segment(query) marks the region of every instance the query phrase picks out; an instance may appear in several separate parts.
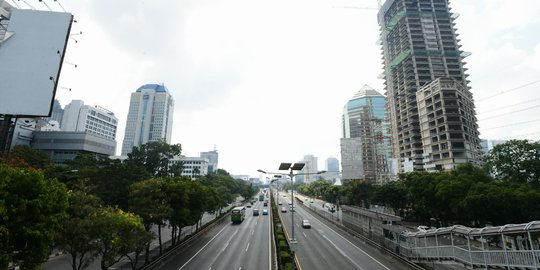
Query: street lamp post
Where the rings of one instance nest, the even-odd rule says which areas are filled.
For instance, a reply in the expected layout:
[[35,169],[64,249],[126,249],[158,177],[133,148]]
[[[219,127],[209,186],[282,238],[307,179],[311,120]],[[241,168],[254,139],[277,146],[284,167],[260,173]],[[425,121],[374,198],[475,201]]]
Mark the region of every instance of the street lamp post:
[[280,170],[290,170],[289,173],[272,173],[261,170],[256,170],[259,172],[266,174],[268,173],[278,175],[282,175],[289,176],[291,180],[291,222],[292,232],[291,243],[296,243],[294,223],[294,185],[293,180],[294,176],[314,174],[321,174],[327,172],[325,171],[321,171],[314,173],[300,173],[294,174],[294,171],[298,171],[302,170],[305,165],[304,163],[281,163],[279,169]]

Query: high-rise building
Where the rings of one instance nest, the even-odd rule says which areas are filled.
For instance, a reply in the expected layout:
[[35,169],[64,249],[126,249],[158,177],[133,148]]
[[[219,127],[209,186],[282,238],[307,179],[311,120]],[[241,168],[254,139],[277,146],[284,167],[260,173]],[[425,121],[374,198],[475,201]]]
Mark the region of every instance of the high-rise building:
[[461,50],[454,25],[455,14],[450,12],[448,0],[386,0],[378,14],[378,21],[381,28],[381,40],[384,53],[384,71],[381,77],[385,78],[385,86],[391,134],[393,155],[397,160],[402,173],[408,165],[411,170],[443,170],[452,168],[457,164],[467,162],[478,164],[482,160],[473,100],[468,84],[464,59],[469,54]]
[[106,138],[107,139],[113,141],[116,139],[116,135],[118,120],[114,115],[114,113],[102,107],[98,106],[93,107],[85,104],[82,100],[72,100],[64,109],[62,120],[60,127],[61,131],[80,132],[85,132]]
[[218,157],[219,157],[218,153],[216,149],[212,150],[214,151],[201,152],[200,155],[201,158],[205,158],[208,159],[208,173],[217,171],[218,167]]
[[497,145],[499,144],[503,144],[507,142],[507,140],[494,140],[482,139],[480,143],[482,148],[482,151],[484,156],[488,156],[489,152]]
[[341,157],[342,167],[342,178],[348,180],[356,179],[371,182],[383,183],[391,180],[390,155],[390,143],[388,133],[388,125],[386,120],[385,97],[375,90],[367,85],[364,85],[347,103],[344,108],[342,119]]
[[61,124],[63,116],[64,111],[61,105],[58,100],[55,99],[53,105],[51,115],[52,116],[48,117],[47,122],[50,121],[55,121],[60,124]]
[[326,173],[322,176],[327,180],[331,180],[339,178],[340,174],[339,161],[336,157],[330,157],[326,159],[325,163],[325,167]]
[[318,158],[313,155],[305,155],[302,161],[301,162],[305,164],[302,170],[301,169],[301,173],[308,173],[305,175],[301,175],[299,179],[299,180],[302,179],[304,183],[308,183],[308,184],[317,180],[320,178],[320,175],[315,175],[318,171]]
[[150,141],[156,141],[163,140],[169,144],[171,140],[174,106],[174,102],[171,95],[163,84],[146,84],[137,89],[131,96],[129,110],[127,118],[125,133],[122,148],[122,156],[126,155],[132,151],[133,147],[142,145]]

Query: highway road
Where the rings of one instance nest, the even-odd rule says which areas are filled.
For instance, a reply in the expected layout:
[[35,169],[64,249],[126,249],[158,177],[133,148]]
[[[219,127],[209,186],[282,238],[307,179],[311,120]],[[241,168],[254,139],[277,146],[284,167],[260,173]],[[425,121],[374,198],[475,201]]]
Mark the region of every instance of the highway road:
[[[308,269],[312,270],[321,269],[359,269],[364,270],[379,269],[383,270],[404,269],[411,269],[406,265],[388,255],[383,253],[353,237],[346,234],[340,234],[336,226],[326,221],[321,221],[319,216],[314,216],[295,201],[295,211],[294,216],[295,236],[297,243],[293,245],[293,249],[296,253],[301,269]],[[287,207],[287,213],[280,213],[289,238],[292,236],[290,207],[287,205],[290,201],[290,194],[279,193],[279,200],[285,203],[282,205]],[[311,224],[311,228],[302,228],[301,224],[303,219],[308,219]]]
[[[203,237],[194,242],[192,246],[169,263],[161,268],[167,270],[210,270],[225,269],[229,270],[256,269],[271,269],[272,258],[271,253],[271,212],[269,208],[269,215],[262,215],[263,202],[258,201],[250,208],[246,208],[246,218],[241,224],[233,224],[229,221],[223,222],[215,227]],[[260,209],[261,214],[258,216],[253,216],[253,211],[254,207]]]

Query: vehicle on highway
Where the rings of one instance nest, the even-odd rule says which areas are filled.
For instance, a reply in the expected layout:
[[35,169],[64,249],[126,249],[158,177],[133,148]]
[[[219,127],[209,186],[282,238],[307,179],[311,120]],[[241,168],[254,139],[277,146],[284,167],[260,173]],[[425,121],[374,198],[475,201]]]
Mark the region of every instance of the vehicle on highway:
[[251,204],[249,204],[245,206],[248,208],[251,208]]
[[281,207],[281,212],[283,213],[287,212],[287,211],[286,207]]
[[264,194],[261,193],[259,196],[259,201],[263,201],[264,199]]
[[282,202],[278,202],[278,205],[282,205]]
[[253,209],[253,216],[259,216],[259,209]]
[[264,215],[268,215],[268,209],[263,209],[262,214]]
[[268,204],[268,202],[266,200],[263,204],[263,206],[267,206]]
[[431,228],[429,226],[421,225],[417,227],[417,230],[421,232],[425,232]]
[[243,207],[236,207],[232,209],[231,214],[231,219],[232,223],[241,223],[245,218],[245,208]]
[[291,205],[290,210],[291,212],[295,212],[294,206],[293,208]]
[[309,220],[305,219],[303,220],[302,221],[302,227],[305,228],[311,228],[311,224],[310,224]]
[[309,199],[311,200],[308,202],[313,203],[314,202],[313,199]]

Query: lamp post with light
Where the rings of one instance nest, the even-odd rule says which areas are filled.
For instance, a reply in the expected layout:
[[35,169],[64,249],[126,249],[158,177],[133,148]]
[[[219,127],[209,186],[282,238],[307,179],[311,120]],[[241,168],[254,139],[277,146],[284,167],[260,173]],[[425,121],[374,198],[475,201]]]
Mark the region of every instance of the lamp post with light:
[[306,163],[281,163],[278,170],[290,170],[289,173],[281,173],[267,172],[259,169],[258,172],[266,174],[282,175],[289,176],[291,180],[291,218],[292,236],[291,243],[296,243],[294,223],[294,185],[293,180],[294,176],[304,175],[317,174],[321,174],[327,171],[321,171],[314,173],[294,173],[294,171],[298,171],[302,170]]

